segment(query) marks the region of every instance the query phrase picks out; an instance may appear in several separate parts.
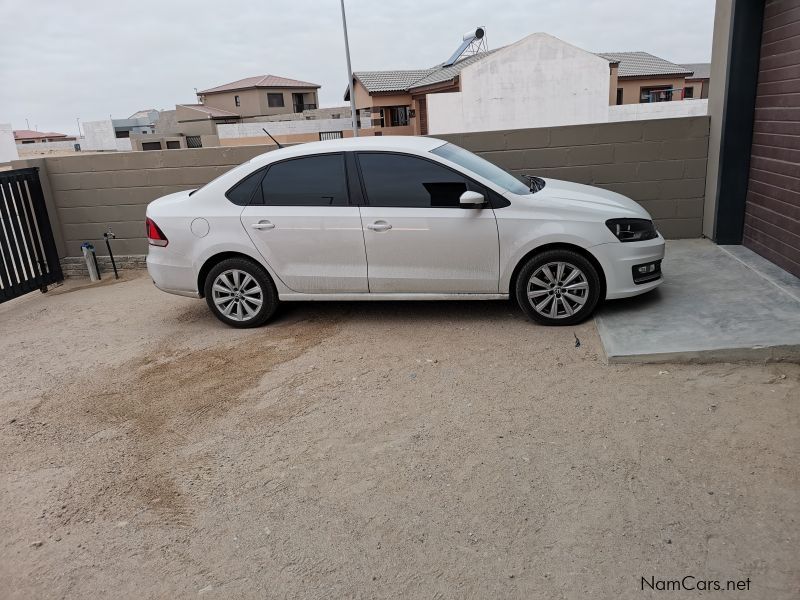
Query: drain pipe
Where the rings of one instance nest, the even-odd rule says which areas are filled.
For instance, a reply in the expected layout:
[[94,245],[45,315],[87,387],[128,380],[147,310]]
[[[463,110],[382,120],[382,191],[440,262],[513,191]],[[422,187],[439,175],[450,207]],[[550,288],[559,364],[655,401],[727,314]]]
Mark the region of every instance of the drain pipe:
[[101,279],[94,246],[88,242],[84,242],[81,246],[81,248],[86,264],[89,275],[92,282],[100,281]]
[[113,253],[111,249],[110,239],[115,239],[115,235],[109,225],[108,231],[104,235],[105,240],[107,247],[108,252],[112,265],[115,277],[115,279],[119,279],[118,271],[116,265]]

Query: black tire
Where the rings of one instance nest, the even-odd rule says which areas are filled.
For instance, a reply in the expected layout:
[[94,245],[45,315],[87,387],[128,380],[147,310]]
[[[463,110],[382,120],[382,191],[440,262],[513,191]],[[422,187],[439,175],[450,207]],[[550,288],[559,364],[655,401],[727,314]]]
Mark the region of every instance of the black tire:
[[[272,317],[278,306],[278,295],[269,273],[260,265],[254,261],[244,258],[230,258],[222,261],[210,270],[204,283],[204,292],[207,303],[213,314],[222,322],[235,328],[249,328],[261,326]],[[221,291],[215,291],[214,286],[215,282],[230,290],[231,294]],[[257,283],[261,295],[255,293]],[[252,281],[241,275],[243,273],[250,276]],[[226,303],[225,298],[230,296],[231,300]],[[221,281],[217,279],[226,274]],[[227,309],[230,314],[224,314]],[[256,304],[259,299],[261,304]]]
[[[533,256],[523,266],[517,278],[515,291],[517,302],[528,317],[539,324],[561,326],[578,324],[591,316],[600,300],[601,282],[596,267],[587,259],[579,253],[569,250],[549,250]],[[560,283],[557,277],[559,264],[563,265]],[[553,303],[557,307],[552,317]],[[530,293],[537,302],[529,300]],[[532,280],[534,274],[538,274],[536,280]],[[549,273],[553,281],[545,276]],[[540,307],[538,311],[534,304]]]

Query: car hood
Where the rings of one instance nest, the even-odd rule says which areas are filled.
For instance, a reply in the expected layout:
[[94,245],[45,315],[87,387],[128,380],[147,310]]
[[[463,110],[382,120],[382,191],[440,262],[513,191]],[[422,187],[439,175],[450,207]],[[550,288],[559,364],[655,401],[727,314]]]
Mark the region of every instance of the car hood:
[[619,217],[651,219],[649,213],[640,205],[624,195],[597,187],[548,178],[544,178],[546,183],[545,187],[533,196],[539,202],[550,201],[555,208],[561,206],[566,208],[590,210],[594,212],[602,213],[609,218]]

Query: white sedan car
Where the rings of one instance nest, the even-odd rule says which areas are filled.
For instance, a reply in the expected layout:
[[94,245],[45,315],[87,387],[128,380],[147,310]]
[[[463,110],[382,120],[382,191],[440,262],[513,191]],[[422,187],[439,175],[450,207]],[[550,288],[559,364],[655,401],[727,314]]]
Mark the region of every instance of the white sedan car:
[[234,327],[253,327],[267,322],[280,301],[335,300],[430,300],[515,298],[524,312],[536,322],[549,325],[571,325],[589,317],[600,301],[645,293],[660,284],[664,241],[641,205],[620,194],[588,186],[532,176],[526,184],[495,165],[455,145],[434,138],[387,136],[336,140],[310,143],[268,152],[233,169],[198,190],[178,192],[153,201],[147,208],[148,270],[156,286],[166,292],[205,299],[212,312],[223,322]]

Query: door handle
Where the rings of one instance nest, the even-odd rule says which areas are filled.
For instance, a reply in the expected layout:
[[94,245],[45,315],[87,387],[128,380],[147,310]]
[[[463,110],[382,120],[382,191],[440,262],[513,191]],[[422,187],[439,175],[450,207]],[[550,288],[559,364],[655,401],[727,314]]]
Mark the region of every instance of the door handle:
[[379,220],[375,222],[368,225],[367,226],[368,229],[378,232],[386,231],[392,228],[392,225],[387,222],[382,220]]
[[261,230],[265,230],[274,229],[275,225],[271,222],[267,220],[262,220],[258,222],[251,225],[253,229]]

